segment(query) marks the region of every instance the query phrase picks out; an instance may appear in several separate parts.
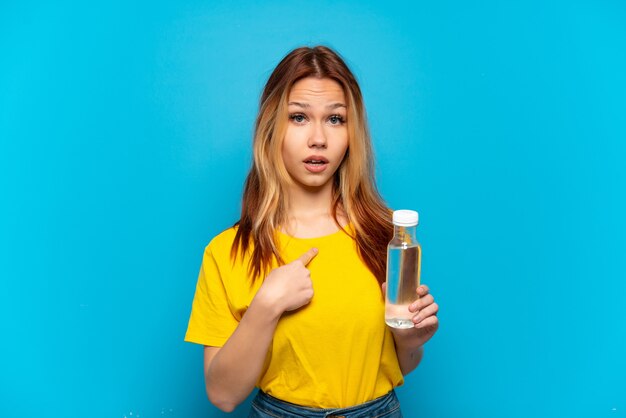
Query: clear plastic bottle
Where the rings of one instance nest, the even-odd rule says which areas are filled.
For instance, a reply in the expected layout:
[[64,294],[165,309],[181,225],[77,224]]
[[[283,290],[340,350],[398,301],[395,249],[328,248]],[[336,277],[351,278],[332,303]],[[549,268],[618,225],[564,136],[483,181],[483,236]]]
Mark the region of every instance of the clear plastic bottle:
[[408,310],[408,306],[418,298],[416,290],[420,283],[421,248],[416,238],[416,227],[418,223],[418,212],[410,210],[398,210],[393,212],[394,236],[388,246],[387,257],[386,297],[385,304],[385,323],[391,327],[398,328],[410,328],[414,326],[412,319],[413,314]]

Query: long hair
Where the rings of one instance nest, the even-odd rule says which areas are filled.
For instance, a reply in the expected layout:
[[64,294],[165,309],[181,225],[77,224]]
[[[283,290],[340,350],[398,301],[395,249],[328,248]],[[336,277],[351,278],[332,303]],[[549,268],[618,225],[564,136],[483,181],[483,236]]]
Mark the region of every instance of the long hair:
[[253,280],[267,274],[275,261],[280,265],[284,263],[277,245],[276,229],[284,225],[287,219],[286,188],[291,180],[283,162],[281,150],[288,123],[287,101],[290,91],[295,82],[306,77],[327,78],[334,80],[342,86],[347,102],[348,149],[333,181],[332,215],[339,226],[338,210],[342,209],[354,229],[357,248],[360,257],[381,284],[385,279],[386,247],[393,234],[390,211],[381,198],[375,185],[372,146],[361,91],[354,76],[340,56],[329,48],[321,46],[311,48],[305,47],[297,48],[284,57],[269,77],[261,96],[259,113],[256,120],[253,144],[253,164],[245,182],[240,220],[235,224],[238,228],[231,250],[233,260],[251,251],[249,271]]

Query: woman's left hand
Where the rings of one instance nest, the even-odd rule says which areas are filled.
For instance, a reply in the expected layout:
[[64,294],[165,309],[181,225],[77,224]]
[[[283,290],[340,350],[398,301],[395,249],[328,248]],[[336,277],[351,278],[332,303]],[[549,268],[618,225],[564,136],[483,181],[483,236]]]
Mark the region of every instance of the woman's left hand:
[[[439,308],[433,297],[429,292],[429,288],[425,285],[421,285],[416,290],[419,297],[416,301],[409,305],[409,310],[413,315],[412,319],[414,324],[414,328],[402,329],[390,328],[396,341],[401,340],[404,345],[416,348],[420,347],[426,343],[435,333],[438,329],[439,323],[437,315]],[[383,283],[383,295],[386,291],[386,283]]]

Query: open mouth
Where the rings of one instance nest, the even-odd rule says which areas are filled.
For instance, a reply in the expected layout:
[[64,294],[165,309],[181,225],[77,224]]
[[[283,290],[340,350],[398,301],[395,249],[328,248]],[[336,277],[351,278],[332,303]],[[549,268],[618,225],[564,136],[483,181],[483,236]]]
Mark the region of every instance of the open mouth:
[[321,165],[326,164],[329,162],[328,161],[325,157],[313,155],[308,157],[304,160],[304,163],[308,164],[317,165]]
[[326,161],[320,160],[305,160],[304,162],[307,164],[318,165],[322,165],[327,163]]
[[325,157],[312,155],[308,157],[303,161],[307,170],[313,173],[319,173],[325,170],[327,166],[329,161]]

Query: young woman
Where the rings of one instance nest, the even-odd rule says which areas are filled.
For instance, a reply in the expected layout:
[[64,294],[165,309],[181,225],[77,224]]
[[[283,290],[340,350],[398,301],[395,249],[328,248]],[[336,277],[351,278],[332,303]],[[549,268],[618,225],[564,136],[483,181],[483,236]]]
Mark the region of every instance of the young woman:
[[393,234],[390,211],[377,193],[373,176],[372,152],[361,92],[355,78],[341,58],[326,46],[293,49],[276,67],[263,90],[254,138],[254,161],[246,182],[239,222],[213,239],[205,251],[185,340],[204,345],[204,372],[209,400],[223,411],[231,411],[258,386],[250,417],[402,417],[394,390],[422,359],[422,347],[438,329],[437,306],[426,285],[415,289],[420,298],[409,307],[416,327],[406,330],[389,329],[384,322],[384,287],[387,245]]

